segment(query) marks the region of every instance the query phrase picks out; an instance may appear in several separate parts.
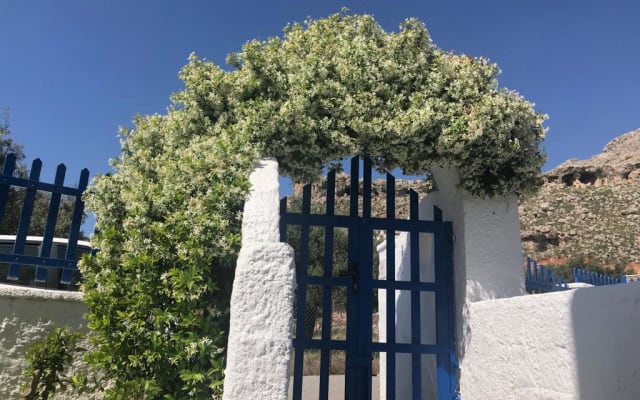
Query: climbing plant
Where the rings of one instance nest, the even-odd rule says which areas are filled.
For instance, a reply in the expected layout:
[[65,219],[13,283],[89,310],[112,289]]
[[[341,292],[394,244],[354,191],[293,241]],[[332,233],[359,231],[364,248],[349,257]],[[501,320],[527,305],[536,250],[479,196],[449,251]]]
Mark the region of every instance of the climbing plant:
[[89,355],[93,365],[103,371],[106,398],[209,398],[220,395],[227,318],[233,269],[240,244],[241,209],[248,189],[248,176],[256,157],[267,156],[278,158],[282,172],[297,181],[314,179],[326,165],[349,154],[369,154],[379,169],[401,168],[408,173],[421,173],[436,165],[451,165],[459,171],[461,187],[475,195],[487,197],[535,189],[544,157],[540,145],[544,136],[543,115],[517,93],[497,87],[498,67],[487,60],[439,50],[432,42],[425,26],[415,19],[406,20],[397,32],[385,32],[372,16],[342,13],[285,27],[283,38],[250,41],[226,60],[234,69],[226,70],[193,54],[180,74],[186,87],[172,97],[173,102],[166,114],[136,117],[133,128],[121,130],[122,153],[113,163],[114,173],[97,178],[87,196],[88,207],[98,216],[94,244],[101,252],[83,259],[84,293],[89,309],[88,318],[96,350]]

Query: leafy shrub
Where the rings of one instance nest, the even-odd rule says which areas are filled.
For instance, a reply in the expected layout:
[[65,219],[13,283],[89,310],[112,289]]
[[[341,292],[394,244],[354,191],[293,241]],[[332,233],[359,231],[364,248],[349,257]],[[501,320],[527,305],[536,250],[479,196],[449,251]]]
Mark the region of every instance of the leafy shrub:
[[100,252],[83,259],[81,270],[85,279],[83,290],[90,311],[87,315],[95,348],[87,358],[95,368],[102,370],[110,388],[105,390],[105,398],[209,399],[221,393],[224,348],[226,341],[230,295],[236,256],[240,246],[241,209],[248,185],[247,172],[252,167],[253,157],[242,156],[244,144],[239,141],[231,142],[210,133],[201,125],[192,127],[192,147],[163,152],[145,145],[146,136],[165,134],[152,140],[156,144],[168,142],[173,132],[173,118],[188,118],[189,110],[177,110],[168,118],[151,118],[140,122],[139,132],[126,132],[128,149],[115,167],[118,173],[100,179],[89,196],[89,203],[98,216],[98,233],[93,239]]
[[27,365],[23,373],[24,378],[29,382],[24,386],[27,390],[25,400],[34,400],[39,399],[46,400],[57,391],[62,390],[73,381],[65,372],[71,365],[74,358],[74,354],[83,350],[78,344],[79,340],[84,336],[80,333],[70,331],[65,327],[54,327],[40,340],[33,342],[26,352],[25,357]]

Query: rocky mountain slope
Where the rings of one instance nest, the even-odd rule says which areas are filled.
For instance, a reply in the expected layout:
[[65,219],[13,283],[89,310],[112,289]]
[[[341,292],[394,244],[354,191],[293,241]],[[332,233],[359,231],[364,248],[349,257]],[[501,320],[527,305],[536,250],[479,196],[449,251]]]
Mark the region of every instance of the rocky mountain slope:
[[616,138],[605,147],[602,153],[585,160],[569,160],[545,174],[545,184],[535,196],[520,198],[520,211],[523,252],[538,259],[564,259],[576,256],[583,256],[597,262],[610,265],[619,263],[638,268],[640,264],[640,128]]

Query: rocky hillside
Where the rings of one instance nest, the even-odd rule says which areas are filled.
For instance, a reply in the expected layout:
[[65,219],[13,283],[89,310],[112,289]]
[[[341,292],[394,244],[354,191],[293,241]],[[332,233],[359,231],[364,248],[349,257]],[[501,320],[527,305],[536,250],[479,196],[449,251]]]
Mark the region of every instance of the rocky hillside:
[[545,184],[535,196],[520,199],[520,210],[523,252],[538,259],[567,258],[575,256],[584,256],[594,261],[610,265],[620,263],[634,267],[640,267],[640,129],[616,138],[605,147],[602,153],[586,160],[569,160],[545,174]]

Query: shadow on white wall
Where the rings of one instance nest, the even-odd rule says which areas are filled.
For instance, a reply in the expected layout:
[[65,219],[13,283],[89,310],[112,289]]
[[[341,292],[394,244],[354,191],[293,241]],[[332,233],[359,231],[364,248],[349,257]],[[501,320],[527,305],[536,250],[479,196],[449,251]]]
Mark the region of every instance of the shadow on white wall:
[[640,283],[631,283],[576,290],[571,303],[571,320],[567,321],[572,327],[575,350],[578,398],[582,400],[621,399],[635,400],[640,399]]

